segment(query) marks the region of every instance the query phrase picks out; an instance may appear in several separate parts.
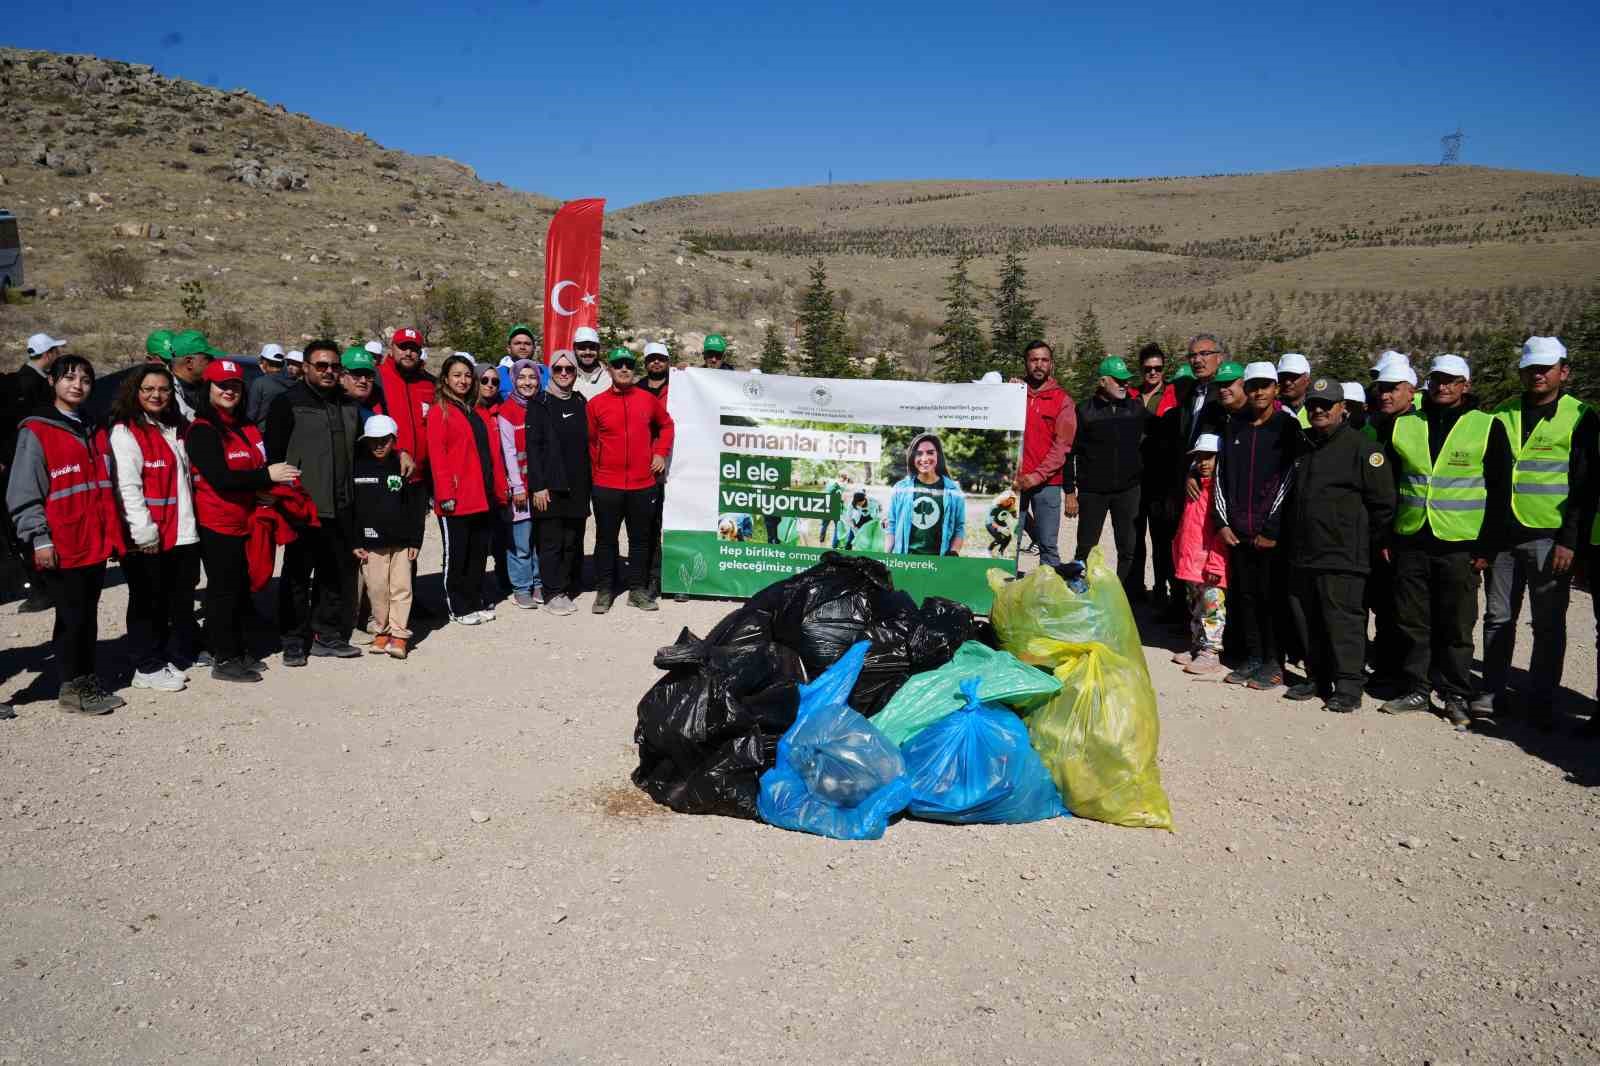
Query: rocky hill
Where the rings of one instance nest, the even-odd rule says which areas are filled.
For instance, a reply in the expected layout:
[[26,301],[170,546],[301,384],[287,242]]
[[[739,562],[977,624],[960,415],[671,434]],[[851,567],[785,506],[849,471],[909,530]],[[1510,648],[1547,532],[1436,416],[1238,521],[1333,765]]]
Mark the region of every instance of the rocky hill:
[[[664,336],[691,350],[708,330],[727,332],[751,359],[766,323],[777,322],[792,341],[793,311],[811,259],[822,257],[848,311],[858,353],[892,349],[909,373],[924,372],[949,261],[959,248],[975,254],[974,277],[990,284],[1004,250],[1021,249],[1054,340],[1066,339],[1084,308],[1096,310],[1108,347],[1121,351],[1138,335],[1172,339],[1202,328],[1238,335],[1274,321],[1310,345],[1341,330],[1421,347],[1485,327],[1560,328],[1593,299],[1600,280],[1600,180],[1466,167],[1359,167],[1287,173],[1107,182],[918,182],[814,187],[674,198],[635,206],[608,216],[603,288],[627,302],[635,338]],[[197,320],[234,351],[270,340],[292,342],[331,327],[344,339],[372,336],[405,321],[440,327],[444,294],[479,296],[495,318],[537,320],[546,226],[557,201],[479,180],[469,167],[444,158],[407,155],[250,95],[166,77],[151,68],[92,57],[0,49],[0,205],[19,215],[37,301],[0,307],[0,350],[14,363],[25,335],[41,328],[69,336],[78,348],[110,364],[136,357],[149,329]]]

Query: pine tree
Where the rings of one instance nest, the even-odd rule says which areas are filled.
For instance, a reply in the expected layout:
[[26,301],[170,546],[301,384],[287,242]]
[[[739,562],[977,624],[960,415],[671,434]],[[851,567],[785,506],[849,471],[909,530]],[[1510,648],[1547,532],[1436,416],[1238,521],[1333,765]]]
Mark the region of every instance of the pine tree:
[[860,373],[853,359],[854,347],[849,331],[849,326],[846,311],[841,305],[835,308],[830,335],[830,346],[832,354],[831,371],[829,376],[840,378],[860,377]]
[[1023,375],[1024,349],[1027,344],[1044,336],[1045,324],[1037,310],[1037,302],[1028,296],[1026,285],[1027,271],[1020,255],[1014,250],[1005,255],[996,291],[991,334],[991,341],[994,365],[1008,378]]
[[[1107,354],[1094,308],[1089,304],[1080,315],[1076,324],[1066,366],[1067,387],[1075,400],[1088,398],[1094,391],[1099,378],[1098,367]],[[1062,373],[1058,365],[1058,376]]]
[[628,301],[620,287],[612,288],[602,287],[600,298],[599,331],[603,356],[605,352],[615,347],[625,346],[632,338],[631,312]]
[[1369,361],[1367,352],[1359,336],[1350,331],[1341,329],[1335,332],[1324,344],[1313,360],[1313,371],[1320,376],[1335,378],[1342,382],[1354,382],[1366,386],[1368,377]]
[[933,346],[940,379],[949,382],[975,381],[988,369],[989,353],[987,339],[980,328],[976,308],[976,291],[968,272],[969,254],[960,251],[947,281],[944,301],[945,318],[938,328],[940,339]]
[[834,347],[836,340],[836,317],[833,291],[828,287],[825,265],[819,257],[810,270],[810,283],[802,294],[799,310],[800,328],[801,372],[806,376],[823,377],[835,376],[836,366]]
[[758,368],[765,374],[782,374],[787,372],[787,355],[784,342],[775,323],[769,322],[765,330]]
[[1592,404],[1600,401],[1600,291],[1597,291],[1575,323],[1567,327],[1565,340],[1568,346],[1571,374],[1567,386],[1569,392]]
[[897,368],[891,351],[897,346],[899,338],[894,336],[877,351],[868,377],[875,380],[894,380],[898,378]]

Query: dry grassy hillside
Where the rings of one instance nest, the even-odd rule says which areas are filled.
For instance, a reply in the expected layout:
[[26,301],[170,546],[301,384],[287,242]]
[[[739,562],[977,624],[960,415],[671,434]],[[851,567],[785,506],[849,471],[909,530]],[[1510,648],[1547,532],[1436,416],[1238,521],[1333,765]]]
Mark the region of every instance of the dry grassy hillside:
[[[710,329],[728,333],[748,362],[768,321],[789,329],[810,260],[821,255],[847,309],[858,355],[893,349],[909,373],[925,372],[946,271],[958,247],[978,253],[974,277],[991,284],[1001,251],[1023,248],[1033,290],[1059,341],[1085,306],[1096,309],[1109,347],[1124,348],[1137,333],[1172,338],[1204,327],[1237,335],[1273,319],[1309,342],[1339,330],[1402,339],[1518,322],[1542,330],[1570,321],[1600,282],[1600,180],[1475,168],[1364,167],[1321,171],[1122,182],[921,182],[834,186],[670,198],[615,213],[608,219],[603,287],[629,305],[632,338],[664,336],[691,350]],[[37,301],[0,307],[0,350],[14,363],[26,334],[46,328],[107,363],[135,357],[148,330],[197,320],[234,351],[270,340],[293,342],[329,325],[347,340],[418,320],[439,330],[441,291],[482,291],[497,320],[538,319],[544,232],[556,201],[478,180],[470,168],[446,159],[406,155],[249,95],[164,77],[149,67],[87,57],[0,48],[0,206],[19,214]],[[106,252],[125,252],[125,278],[103,269]]]

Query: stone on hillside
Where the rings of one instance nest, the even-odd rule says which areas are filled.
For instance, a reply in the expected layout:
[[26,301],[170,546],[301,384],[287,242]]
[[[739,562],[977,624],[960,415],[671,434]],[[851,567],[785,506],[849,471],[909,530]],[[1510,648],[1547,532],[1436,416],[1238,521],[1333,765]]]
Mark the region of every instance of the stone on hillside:
[[94,173],[94,164],[90,158],[77,151],[44,146],[40,147],[35,156],[35,163],[56,171],[63,176],[81,176]]
[[158,224],[131,222],[122,222],[111,228],[114,236],[133,238],[160,239],[164,234],[164,228]]

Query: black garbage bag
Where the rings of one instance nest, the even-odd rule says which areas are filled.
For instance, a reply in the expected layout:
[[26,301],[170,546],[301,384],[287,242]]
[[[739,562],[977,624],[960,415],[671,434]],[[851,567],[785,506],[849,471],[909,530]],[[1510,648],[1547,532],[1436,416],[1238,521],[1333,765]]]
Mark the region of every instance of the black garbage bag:
[[912,674],[937,668],[950,661],[958,647],[972,636],[975,619],[970,608],[953,600],[929,596],[919,609],[907,598],[898,613],[876,620],[865,629],[864,638],[871,641],[871,647],[849,700],[850,706],[868,718],[879,711]]
[[903,613],[911,601],[902,593],[895,593],[888,569],[876,560],[826,551],[817,564],[803,572],[760,591],[749,604],[771,617],[772,639],[799,654],[808,678],[815,678],[845,654],[857,642],[866,638],[866,628],[879,619]]
[[777,738],[793,723],[798,705],[797,683],[804,677],[796,654],[776,643],[754,640],[723,646],[700,640],[685,628],[674,645],[658,650],[655,665],[669,671],[650,688],[638,704],[635,737],[641,758],[632,780],[655,800],[681,812],[755,818],[759,774],[775,762]]

